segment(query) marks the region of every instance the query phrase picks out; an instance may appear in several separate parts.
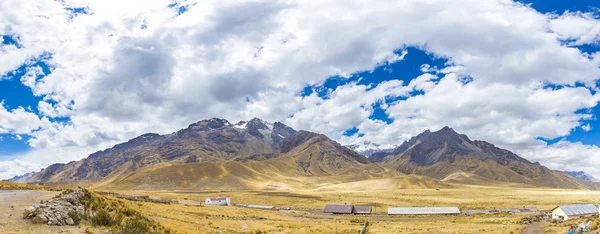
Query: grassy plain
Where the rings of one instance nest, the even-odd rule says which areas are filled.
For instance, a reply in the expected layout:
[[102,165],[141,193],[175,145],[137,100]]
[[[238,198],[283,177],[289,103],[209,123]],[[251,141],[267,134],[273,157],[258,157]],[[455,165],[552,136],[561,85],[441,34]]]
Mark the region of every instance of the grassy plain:
[[53,187],[47,186],[34,185],[30,184],[20,183],[11,182],[6,180],[1,180],[0,183],[0,190],[35,190],[56,191],[60,191],[61,189]]
[[[394,206],[457,206],[461,209],[536,207],[542,210],[549,210],[560,204],[597,203],[600,199],[600,191],[590,191],[521,187],[517,185],[495,186],[455,185],[451,188],[429,189],[415,188],[401,189],[385,186],[391,183],[388,178],[323,186],[303,190],[293,189],[206,191],[116,191],[120,193],[147,195],[168,198],[176,198],[189,204],[203,200],[207,197],[222,195],[230,195],[234,203],[270,205],[281,207],[291,207],[292,211],[269,211],[235,207],[216,207],[212,206],[200,207],[181,204],[171,205],[144,203],[139,207],[142,213],[158,221],[166,227],[181,233],[248,233],[252,232],[283,233],[357,233],[364,221],[370,221],[368,233],[519,233],[527,226],[519,223],[527,215],[493,214],[465,216],[386,216],[387,208]],[[328,203],[350,203],[374,206],[375,215],[368,216],[332,215],[322,214],[321,209]],[[549,233],[565,232],[571,223],[556,224],[544,223],[542,227]]]

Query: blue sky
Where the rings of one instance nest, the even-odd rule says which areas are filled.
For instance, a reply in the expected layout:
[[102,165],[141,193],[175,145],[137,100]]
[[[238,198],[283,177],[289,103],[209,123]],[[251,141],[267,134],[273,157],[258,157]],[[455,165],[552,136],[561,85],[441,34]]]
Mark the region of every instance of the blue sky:
[[0,2],[0,101],[0,177],[38,169],[51,163],[75,160],[147,132],[170,133],[198,120],[215,117],[227,118],[232,122],[258,117],[271,121],[281,121],[295,128],[323,133],[343,144],[351,144],[369,141],[391,147],[426,129],[435,130],[447,125],[476,139],[486,140],[556,169],[580,169],[600,173],[600,140],[600,130],[597,88],[600,75],[600,36],[599,3],[591,0],[567,1],[520,1],[531,6],[537,13],[521,5],[494,1],[470,3],[435,1],[425,4],[417,0],[386,3],[300,1],[292,4],[269,1],[243,1],[220,4],[210,1],[149,0],[142,6],[111,1],[89,0],[81,2],[33,0],[34,13],[16,0]]

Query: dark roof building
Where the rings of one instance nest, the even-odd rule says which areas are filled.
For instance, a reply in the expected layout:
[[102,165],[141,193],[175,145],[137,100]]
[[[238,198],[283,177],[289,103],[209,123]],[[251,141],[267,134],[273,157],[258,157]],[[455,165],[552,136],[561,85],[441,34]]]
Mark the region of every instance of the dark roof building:
[[371,214],[371,210],[372,210],[371,206],[354,206],[353,214]]
[[352,214],[353,210],[353,205],[335,204],[326,204],[325,208],[324,209],[324,213],[339,214]]

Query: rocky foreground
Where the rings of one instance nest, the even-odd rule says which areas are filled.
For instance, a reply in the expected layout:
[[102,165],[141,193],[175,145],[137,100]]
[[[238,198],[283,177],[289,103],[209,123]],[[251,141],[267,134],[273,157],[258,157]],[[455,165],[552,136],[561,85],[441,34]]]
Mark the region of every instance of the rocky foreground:
[[59,225],[57,226],[70,225],[77,225],[81,219],[85,214],[85,210],[83,200],[86,195],[85,190],[81,188],[76,188],[78,189],[65,191],[56,197],[40,204],[35,204],[32,206],[25,209],[24,218],[29,219],[34,223],[38,224]]
[[66,226],[60,228],[69,228],[76,225],[87,226],[86,231],[90,228],[99,229],[110,229],[109,233],[122,234],[153,233],[172,233],[169,229],[165,228],[159,223],[143,215],[138,208],[136,203],[122,199],[108,197],[79,187],[74,190],[69,189],[65,191],[53,198],[26,208],[23,217],[35,224],[47,224],[45,225],[29,225],[32,226],[43,226],[47,227]]

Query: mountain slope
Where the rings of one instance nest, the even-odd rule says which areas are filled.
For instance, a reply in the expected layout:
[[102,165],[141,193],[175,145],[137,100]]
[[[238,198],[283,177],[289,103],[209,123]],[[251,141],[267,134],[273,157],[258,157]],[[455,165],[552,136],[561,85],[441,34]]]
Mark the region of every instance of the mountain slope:
[[[138,169],[166,163],[173,164],[181,164],[197,162],[216,162],[248,157],[273,154],[283,139],[292,135],[297,132],[281,123],[271,124],[256,118],[249,121],[232,124],[226,120],[214,118],[192,124],[187,128],[171,134],[163,135],[151,133],[145,134],[105,150],[94,153],[83,160],[66,164],[52,164],[27,181],[34,182],[55,182],[81,180],[97,180],[105,178],[112,173],[122,170],[134,171]],[[123,169],[122,165],[130,165]]]
[[421,175],[445,181],[472,183],[476,180],[484,182],[488,180],[492,181],[527,184],[538,186],[569,188],[591,188],[595,187],[578,181],[561,172],[551,170],[538,164],[530,162],[507,150],[501,149],[487,142],[470,140],[466,135],[458,134],[452,128],[445,127],[436,132],[426,131],[404,143],[391,154],[379,156],[369,160],[377,160],[403,173]]
[[281,123],[272,124],[255,118],[249,121],[244,121],[234,124],[222,119],[213,119],[201,121],[172,134],[164,135],[148,133],[106,150],[97,152],[82,160],[65,164],[53,164],[27,180],[28,182],[86,184],[90,186],[108,187],[124,189],[131,188],[141,189],[152,188],[157,189],[186,188],[224,188],[250,188],[260,181],[276,181],[284,177],[337,177],[342,181],[357,179],[369,179],[371,175],[386,171],[381,167],[371,163],[363,156],[344,147],[323,135],[305,131],[297,131]]

